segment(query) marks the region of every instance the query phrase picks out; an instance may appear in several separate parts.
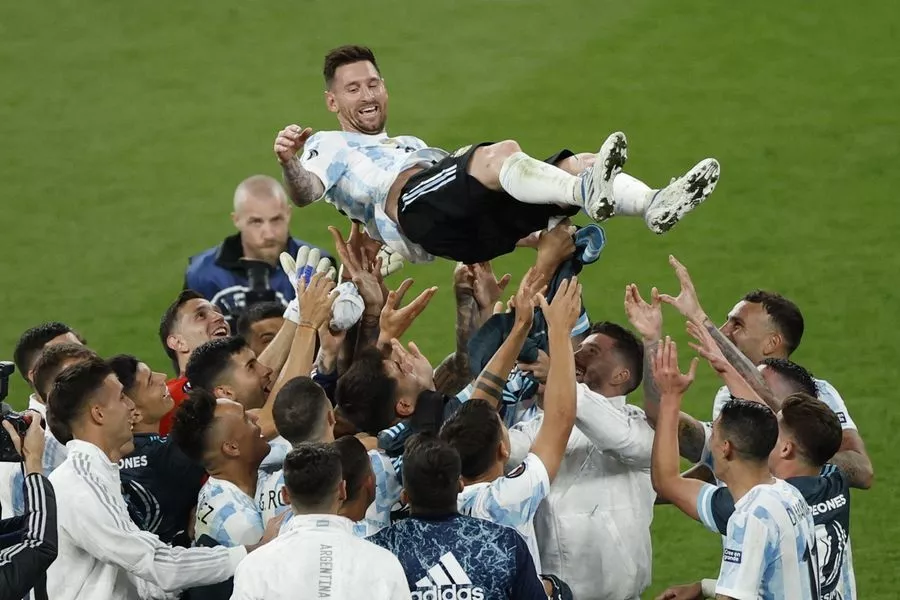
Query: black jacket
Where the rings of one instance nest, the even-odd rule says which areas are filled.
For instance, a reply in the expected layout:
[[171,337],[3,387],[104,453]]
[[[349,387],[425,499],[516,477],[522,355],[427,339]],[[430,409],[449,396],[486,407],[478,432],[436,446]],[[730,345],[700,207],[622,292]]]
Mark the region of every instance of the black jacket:
[[24,515],[0,521],[0,600],[21,600],[30,590],[34,589],[36,599],[47,599],[46,584],[46,572],[57,556],[57,516],[54,490],[48,478],[36,473],[25,477],[26,502]]

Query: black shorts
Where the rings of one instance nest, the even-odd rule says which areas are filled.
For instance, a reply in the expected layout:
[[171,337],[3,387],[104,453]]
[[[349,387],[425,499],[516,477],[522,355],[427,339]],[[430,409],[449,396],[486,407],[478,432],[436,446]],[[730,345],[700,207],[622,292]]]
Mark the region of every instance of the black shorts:
[[[517,241],[536,231],[546,228],[550,218],[557,216],[573,216],[579,212],[579,207],[520,203],[503,191],[490,190],[466,172],[474,150],[493,142],[486,142],[462,148],[432,166],[412,176],[401,190],[398,206],[398,222],[404,235],[433,255],[468,264],[487,261],[514,251]],[[571,151],[563,150],[545,161],[552,164],[574,155]]]

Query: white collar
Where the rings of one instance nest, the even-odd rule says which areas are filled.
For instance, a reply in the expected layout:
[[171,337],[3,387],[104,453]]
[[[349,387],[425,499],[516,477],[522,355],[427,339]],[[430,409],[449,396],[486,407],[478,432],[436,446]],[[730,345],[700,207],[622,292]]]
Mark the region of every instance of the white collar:
[[119,469],[118,464],[111,461],[104,451],[92,443],[82,440],[72,439],[65,445],[70,455],[77,452],[88,456],[92,462],[99,463],[112,472],[118,473]]
[[285,526],[285,530],[333,528],[347,533],[352,534],[354,523],[347,518],[339,515],[327,514],[321,514],[299,515],[294,514]]
[[38,398],[36,394],[32,393],[29,397],[28,409],[33,410],[41,414],[41,416],[46,418],[46,407]]

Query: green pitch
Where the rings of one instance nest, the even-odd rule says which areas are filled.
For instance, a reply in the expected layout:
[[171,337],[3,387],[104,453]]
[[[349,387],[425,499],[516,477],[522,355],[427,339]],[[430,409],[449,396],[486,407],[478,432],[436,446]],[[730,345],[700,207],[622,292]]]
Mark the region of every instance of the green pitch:
[[[161,369],[170,369],[156,337],[159,315],[180,287],[186,258],[230,233],[229,207],[234,186],[250,173],[279,173],[271,149],[276,131],[291,121],[323,130],[336,125],[322,104],[321,59],[328,48],[345,43],[367,43],[376,50],[391,94],[389,132],[414,134],[449,150],[474,141],[516,138],[530,153],[548,155],[562,146],[593,151],[611,130],[625,130],[630,142],[629,172],[657,186],[708,155],[722,162],[722,182],[710,201],[665,237],[651,236],[640,223],[617,219],[606,226],[609,244],[600,262],[587,271],[585,299],[592,318],[623,321],[622,298],[625,283],[675,289],[665,256],[673,252],[689,266],[709,313],[722,317],[741,294],[757,286],[781,291],[801,304],[808,331],[796,359],[840,389],[867,443],[877,471],[875,489],[854,495],[854,557],[861,598],[895,599],[900,558],[897,494],[897,414],[899,227],[896,193],[900,186],[900,64],[894,3],[741,3],[704,0],[692,3],[469,0],[450,2],[357,1],[154,3],[49,0],[40,2],[3,2],[0,12],[0,359],[9,358],[19,332],[43,320],[60,319],[78,328],[100,353],[133,352]],[[665,506],[654,520],[654,583],[646,598],[668,585],[715,575],[721,540]],[[411,335],[436,363],[454,343],[451,263],[408,269],[418,289],[438,284],[442,289]],[[336,211],[324,205],[294,211],[293,233],[328,245],[326,225],[342,223]],[[716,380],[703,368],[685,407],[698,416],[708,416]],[[496,266],[521,275],[532,256],[524,250]],[[666,330],[683,341],[683,322],[668,312]],[[10,398],[19,406],[27,391],[16,375]]]

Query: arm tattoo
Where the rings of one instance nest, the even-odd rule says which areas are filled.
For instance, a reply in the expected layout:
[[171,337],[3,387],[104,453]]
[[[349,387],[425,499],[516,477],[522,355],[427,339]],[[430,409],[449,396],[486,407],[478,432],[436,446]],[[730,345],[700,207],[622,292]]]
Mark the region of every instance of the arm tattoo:
[[456,319],[456,350],[439,365],[435,372],[435,383],[439,390],[446,394],[451,395],[457,393],[471,381],[470,363],[468,352],[468,343],[478,328],[478,307],[473,294],[463,292],[456,295],[457,308]]
[[323,186],[320,180],[315,175],[303,168],[298,157],[294,158],[282,166],[284,182],[294,203],[298,206],[305,206],[319,199],[324,192]]
[[643,376],[644,410],[651,425],[655,427],[659,411],[660,397],[660,393],[653,377],[653,356],[655,355],[659,341],[648,344],[644,343]]
[[679,420],[678,435],[680,454],[683,458],[695,463],[700,461],[702,452],[705,444],[705,433],[702,425],[691,416],[682,413]]
[[867,489],[871,487],[872,469],[870,461],[861,453],[854,450],[844,450],[835,454],[829,462],[838,467],[845,475],[851,487],[862,489]]
[[739,350],[708,318],[703,325],[711,335],[727,360],[754,391],[774,410],[776,406],[780,404],[769,388],[756,365]]
[[495,399],[499,403],[502,397],[503,387],[498,388],[492,384],[483,382],[479,379],[475,385],[476,390],[481,391],[489,397]]

